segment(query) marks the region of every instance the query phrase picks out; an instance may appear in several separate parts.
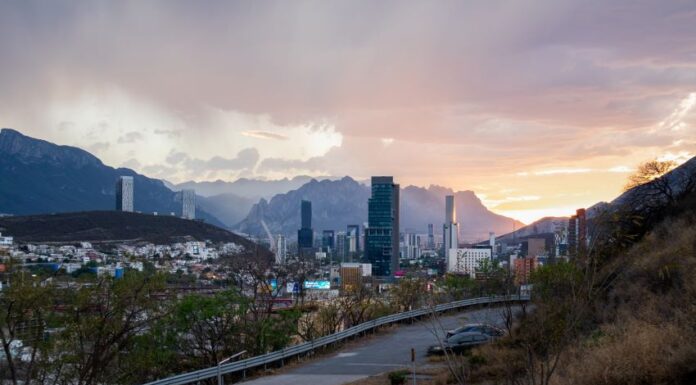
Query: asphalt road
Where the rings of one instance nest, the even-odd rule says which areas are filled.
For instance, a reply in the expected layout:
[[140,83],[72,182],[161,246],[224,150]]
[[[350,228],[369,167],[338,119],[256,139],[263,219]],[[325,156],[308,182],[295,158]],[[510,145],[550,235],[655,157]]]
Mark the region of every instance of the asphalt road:
[[415,348],[417,366],[426,364],[427,347],[437,344],[436,331],[441,337],[446,330],[452,329],[465,323],[487,323],[502,326],[502,308],[491,308],[471,311],[440,317],[437,326],[431,321],[423,321],[416,324],[401,326],[393,330],[355,344],[351,344],[329,355],[315,359],[287,371],[282,374],[267,376],[242,383],[246,385],[306,385],[311,384],[338,385],[381,373],[406,367],[410,368],[410,349]]

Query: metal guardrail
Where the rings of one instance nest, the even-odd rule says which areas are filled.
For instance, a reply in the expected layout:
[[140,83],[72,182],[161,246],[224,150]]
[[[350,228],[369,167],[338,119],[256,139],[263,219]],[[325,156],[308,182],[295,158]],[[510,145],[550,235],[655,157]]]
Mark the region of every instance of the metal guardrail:
[[381,326],[424,316],[433,313],[439,313],[444,311],[476,305],[515,301],[529,301],[529,295],[512,295],[510,296],[503,296],[483,297],[452,302],[438,305],[433,308],[423,308],[381,317],[349,328],[342,331],[307,342],[262,355],[234,362],[173,376],[148,383],[144,385],[182,385],[210,379],[222,375],[244,371],[296,356],[346,339]]

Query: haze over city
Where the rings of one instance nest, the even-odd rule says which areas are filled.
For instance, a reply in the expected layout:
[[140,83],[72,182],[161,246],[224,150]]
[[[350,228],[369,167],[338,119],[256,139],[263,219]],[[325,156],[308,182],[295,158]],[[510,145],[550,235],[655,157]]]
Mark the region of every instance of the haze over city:
[[529,223],[545,215],[570,215],[575,209],[615,198],[622,190],[628,176],[640,162],[654,158],[685,161],[696,153],[696,59],[696,12],[691,2],[580,1],[500,2],[210,2],[204,8],[193,2],[97,2],[83,3],[0,3],[0,51],[2,55],[0,110],[4,125],[45,140],[82,147],[108,163],[174,182],[246,178],[273,179],[303,175],[367,179],[372,175],[393,175],[402,186],[440,184],[458,190],[473,190],[491,210]]

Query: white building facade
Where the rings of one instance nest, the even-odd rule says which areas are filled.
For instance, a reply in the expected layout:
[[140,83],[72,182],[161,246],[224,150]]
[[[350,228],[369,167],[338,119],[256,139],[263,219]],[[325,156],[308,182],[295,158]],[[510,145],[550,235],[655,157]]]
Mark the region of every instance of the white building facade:
[[116,184],[116,211],[134,212],[134,181],[132,176],[121,176]]
[[196,199],[195,190],[191,189],[182,190],[182,218],[191,220],[195,219],[196,205]]
[[454,196],[450,195],[445,197],[445,206],[446,216],[443,228],[443,238],[444,256],[449,256],[450,250],[458,248],[458,224],[456,221],[456,210],[454,200]]
[[454,273],[467,274],[473,278],[482,261],[486,260],[490,261],[492,257],[492,252],[490,248],[457,248],[455,249],[450,249],[447,256],[447,272]]

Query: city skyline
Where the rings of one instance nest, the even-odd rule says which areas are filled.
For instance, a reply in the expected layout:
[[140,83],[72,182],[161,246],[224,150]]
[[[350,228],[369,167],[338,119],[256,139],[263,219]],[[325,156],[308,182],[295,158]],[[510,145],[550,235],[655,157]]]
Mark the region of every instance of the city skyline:
[[277,179],[297,175],[352,177],[362,181],[373,175],[393,175],[403,185],[438,185],[475,192],[492,211],[527,222],[549,215],[572,215],[576,209],[615,198],[638,163],[655,158],[681,162],[696,154],[696,63],[696,5],[687,2],[555,1],[510,4],[497,1],[438,4],[419,2],[335,2],[319,4],[310,2],[208,3],[208,7],[177,2],[125,2],[83,4],[15,2],[0,4],[0,46],[5,62],[0,78],[5,90],[0,97],[1,124],[44,139],[85,148],[107,163],[173,182],[221,179],[231,181],[241,177]]

